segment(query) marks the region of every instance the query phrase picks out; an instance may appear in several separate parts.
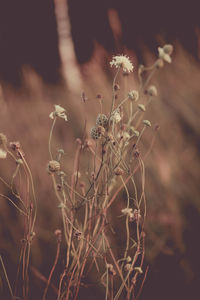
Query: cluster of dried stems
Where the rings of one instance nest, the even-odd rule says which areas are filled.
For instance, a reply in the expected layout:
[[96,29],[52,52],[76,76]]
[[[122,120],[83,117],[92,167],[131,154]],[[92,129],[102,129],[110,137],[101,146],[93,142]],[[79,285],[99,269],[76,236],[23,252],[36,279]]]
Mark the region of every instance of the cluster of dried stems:
[[[67,122],[66,110],[56,104],[54,112],[50,114],[52,122],[49,139],[49,153],[50,157],[47,169],[53,183],[54,191],[58,201],[58,207],[61,213],[63,228],[55,231],[57,243],[57,250],[54,263],[49,275],[43,295],[43,300],[48,298],[48,291],[54,271],[59,260],[61,245],[66,249],[65,256],[65,262],[57,290],[57,300],[78,299],[80,290],[89,274],[96,274],[96,279],[105,289],[105,299],[116,300],[120,298],[125,299],[137,299],[141,292],[148,269],[143,267],[145,250],[145,228],[146,208],[145,185],[145,170],[144,161],[152,147],[156,132],[155,127],[151,145],[146,153],[141,153],[140,145],[142,136],[147,129],[151,127],[150,121],[144,119],[144,114],[150,102],[157,94],[156,86],[148,85],[156,69],[163,67],[164,61],[169,61],[172,50],[171,44],[159,49],[159,57],[151,67],[139,66],[138,75],[140,84],[138,90],[129,91],[126,97],[120,101],[118,95],[120,87],[117,81],[121,73],[132,71],[133,67],[127,56],[116,56],[111,63],[117,69],[112,86],[112,98],[110,111],[103,113],[104,109],[102,97],[98,94],[101,110],[96,119],[96,124],[91,130],[89,138],[86,133],[82,138],[76,140],[77,146],[74,158],[74,166],[70,179],[64,168],[63,156],[65,150],[59,149],[55,156],[52,144],[53,132],[57,119],[62,118]],[[0,178],[10,192],[11,197],[0,194],[15,206],[23,217],[24,223],[24,235],[21,249],[18,272],[14,290],[9,282],[2,258],[1,262],[11,295],[13,299],[19,299],[18,293],[23,294],[23,299],[29,299],[29,271],[30,251],[33,238],[35,236],[34,229],[36,219],[37,205],[32,175],[19,142],[10,143],[8,147],[5,135],[1,134],[1,144],[5,151],[16,163],[16,169],[9,184],[2,178]],[[112,244],[118,233],[112,228],[116,220],[120,221],[120,227],[124,228],[125,240],[119,252]],[[23,286],[19,287],[17,282],[20,275],[23,280]],[[112,215],[113,206],[118,213],[116,218]],[[141,179],[136,181],[136,177]]]

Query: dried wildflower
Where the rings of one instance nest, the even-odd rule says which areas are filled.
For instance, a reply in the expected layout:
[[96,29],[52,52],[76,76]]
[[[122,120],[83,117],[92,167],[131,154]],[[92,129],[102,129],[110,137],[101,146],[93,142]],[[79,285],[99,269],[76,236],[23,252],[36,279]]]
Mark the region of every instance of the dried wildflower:
[[58,207],[60,209],[65,209],[66,207],[64,203],[63,202],[59,204]]
[[108,270],[109,273],[114,276],[115,274],[116,276],[116,270],[115,272],[114,268],[112,264],[107,264],[106,266]]
[[111,62],[110,63],[111,66],[113,66],[113,65],[117,68],[122,68],[124,72],[125,72],[129,73],[133,71],[133,66],[129,58],[130,57],[128,57],[124,55],[119,55],[117,56],[113,56],[113,58]]
[[159,47],[158,48],[159,58],[160,58],[169,63],[171,63],[172,60],[171,59],[170,55],[172,54],[173,50],[173,46],[171,45],[165,45],[163,48]]
[[127,140],[131,137],[130,136],[128,132],[124,132],[123,134],[123,138]]
[[149,86],[147,89],[147,93],[148,95],[154,97],[152,96],[157,96],[157,90],[155,86],[153,85]]
[[23,164],[23,160],[21,159],[17,159],[16,162],[17,165],[22,165]]
[[140,134],[139,131],[135,130],[134,129],[133,134],[134,136],[139,137]]
[[7,137],[2,133],[0,133],[0,146],[6,146],[7,142]]
[[106,115],[104,114],[98,114],[96,121],[96,124],[101,126],[105,128],[106,127],[108,123],[108,119]]
[[138,108],[142,111],[145,112],[146,110],[144,105],[142,104],[138,104]]
[[129,92],[128,95],[129,99],[133,101],[137,101],[139,97],[139,95],[138,91],[134,90],[133,90]]
[[129,208],[127,207],[121,210],[122,214],[127,215],[133,214],[132,213],[132,208]]
[[143,272],[141,268],[142,267],[135,267],[134,270],[139,273],[142,274]]
[[5,159],[7,156],[7,152],[2,149],[0,149],[0,159]]
[[173,46],[171,44],[168,44],[164,45],[163,49],[165,53],[171,55],[173,51]]
[[90,132],[91,138],[95,140],[99,139],[101,135],[97,127],[92,127]]
[[116,168],[114,172],[116,176],[120,176],[123,175],[124,171],[124,170],[118,167],[119,168]]
[[148,127],[151,127],[151,122],[148,120],[143,120],[143,124]]
[[119,123],[121,121],[121,117],[119,111],[114,111],[112,115],[111,116],[111,120],[115,123]]
[[56,229],[54,233],[57,239],[57,243],[58,241],[60,244],[62,237],[62,233],[60,229],[57,229],[57,231]]
[[47,168],[47,170],[51,173],[52,173],[56,172],[60,170],[60,163],[58,161],[52,160],[53,161],[49,161]]
[[131,257],[129,255],[126,260],[129,264],[131,261]]
[[124,267],[124,268],[128,273],[128,271],[132,271],[133,269],[132,265],[130,264],[126,264]]
[[52,119],[56,118],[54,117],[59,117],[64,119],[66,122],[67,120],[66,110],[59,105],[55,105],[55,111],[50,113],[49,117]]
[[138,209],[134,209],[133,214],[133,220],[138,221],[142,218],[141,217],[140,210]]

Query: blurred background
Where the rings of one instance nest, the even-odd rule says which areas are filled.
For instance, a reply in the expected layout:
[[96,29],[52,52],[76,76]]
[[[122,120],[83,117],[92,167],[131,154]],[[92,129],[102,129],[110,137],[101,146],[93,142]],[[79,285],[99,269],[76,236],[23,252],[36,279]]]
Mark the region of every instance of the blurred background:
[[[100,108],[95,96],[101,93],[106,108],[111,98],[111,86],[114,71],[108,66],[113,54],[127,54],[134,63],[135,73],[120,79],[121,90],[138,88],[137,73],[138,64],[151,65],[156,58],[158,45],[173,44],[172,64],[166,64],[163,69],[158,70],[151,82],[157,86],[159,95],[151,105],[146,115],[153,125],[158,124],[160,128],[153,148],[146,162],[146,193],[148,210],[146,228],[146,259],[145,264],[151,266],[140,299],[170,300],[181,299],[199,299],[200,291],[200,244],[199,239],[200,217],[199,182],[200,174],[200,120],[199,115],[200,83],[200,23],[198,1],[177,1],[92,0],[46,0],[14,1],[9,0],[0,2],[0,132],[4,132],[10,141],[20,141],[34,175],[39,205],[36,232],[37,237],[33,245],[32,265],[47,277],[54,258],[56,246],[54,231],[61,226],[59,212],[55,213],[57,203],[52,194],[51,182],[46,171],[48,159],[48,137],[51,124],[49,114],[53,109],[53,104],[59,104],[66,108],[69,121],[64,127],[61,119],[58,123],[54,137],[55,148],[63,148],[66,152],[66,170],[70,172],[76,138],[83,136],[85,119],[87,119],[88,133]],[[12,284],[14,280],[17,268],[19,243],[23,228],[18,215],[8,203],[1,198],[0,207],[0,249]],[[40,299],[44,285],[32,272],[31,299]],[[1,159],[0,164],[0,175],[10,179],[14,168]],[[9,299],[3,275],[0,285],[2,299]],[[98,297],[95,288],[91,287],[87,298],[93,299]],[[142,143],[148,149],[151,137],[145,134]],[[50,290],[48,299],[55,299],[55,294]],[[61,261],[54,279],[56,285],[56,276],[62,268]],[[81,96],[83,91],[88,99],[84,102]],[[82,290],[81,300],[86,296]],[[48,248],[49,255],[43,250]],[[5,188],[0,184],[1,192]]]

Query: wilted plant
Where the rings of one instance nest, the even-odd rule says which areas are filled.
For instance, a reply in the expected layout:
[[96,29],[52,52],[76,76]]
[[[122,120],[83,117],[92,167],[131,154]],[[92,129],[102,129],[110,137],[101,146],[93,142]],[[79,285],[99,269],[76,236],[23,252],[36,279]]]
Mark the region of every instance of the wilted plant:
[[[53,273],[59,257],[61,242],[65,250],[65,261],[58,288],[57,300],[66,299],[78,299],[80,288],[89,274],[95,271],[96,275],[96,281],[105,288],[105,299],[137,299],[141,291],[148,269],[143,267],[145,250],[145,221],[146,215],[145,170],[144,161],[152,146],[156,131],[154,130],[153,139],[147,153],[142,153],[140,145],[144,132],[151,127],[151,121],[144,119],[144,114],[153,98],[157,96],[157,88],[149,83],[156,69],[163,67],[165,61],[171,63],[172,45],[166,45],[162,48],[159,47],[159,57],[151,67],[139,66],[138,72],[139,84],[138,90],[127,91],[125,98],[120,101],[117,96],[120,89],[117,79],[121,72],[129,73],[134,71],[133,64],[127,56],[122,55],[114,56],[110,64],[116,71],[112,85],[112,98],[109,111],[105,111],[102,102],[101,111],[96,117],[96,123],[83,137],[76,140],[77,147],[74,158],[73,169],[69,179],[68,172],[65,168],[63,157],[65,153],[63,149],[58,150],[56,155],[52,145],[53,131],[58,118],[68,121],[66,110],[59,105],[55,105],[55,110],[48,115],[52,120],[52,125],[49,137],[49,159],[47,170],[51,178],[61,214],[63,228],[55,232],[57,240],[57,250],[56,257],[47,282],[43,297],[46,298]],[[28,299],[28,272],[31,241],[33,237],[36,214],[36,202],[32,176],[19,143],[12,143],[11,147],[17,154],[17,159],[4,143],[0,153],[1,158],[6,158],[6,153],[10,154],[17,163],[17,168],[10,185],[2,179],[1,180],[19,200],[17,208],[25,214],[26,225],[25,230],[25,245],[22,249],[22,265],[24,280],[24,299]],[[31,186],[33,200],[24,200],[13,188],[14,180],[18,174],[19,165],[24,170],[27,181],[27,190]],[[112,241],[118,234],[113,228],[116,220],[120,220],[120,225],[125,235],[125,241],[118,251]],[[112,210],[117,213],[116,217],[112,214]],[[16,289],[12,296],[16,297]]]

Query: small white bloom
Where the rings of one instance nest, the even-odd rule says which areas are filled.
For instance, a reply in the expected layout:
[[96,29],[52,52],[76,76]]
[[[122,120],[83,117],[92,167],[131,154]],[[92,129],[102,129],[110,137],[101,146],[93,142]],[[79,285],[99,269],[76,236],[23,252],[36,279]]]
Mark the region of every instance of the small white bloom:
[[114,111],[111,117],[111,120],[115,123],[119,123],[121,121],[121,117],[119,112],[118,111]]
[[164,51],[164,48],[158,47],[159,58],[160,58],[169,63],[171,63],[172,60],[171,59],[170,55]]
[[55,111],[50,113],[49,117],[52,119],[56,118],[54,117],[59,117],[64,119],[66,122],[67,120],[66,110],[59,105],[55,105]]
[[128,72],[128,73],[132,72],[134,67],[133,66],[133,65],[130,60],[129,57],[128,57],[124,55],[119,55],[117,56],[113,56],[113,58],[111,62],[110,63],[111,66],[113,66],[113,65],[117,68],[121,68],[121,66],[124,72]]
[[0,150],[0,159],[5,159],[7,156],[7,152],[1,149]]
[[129,92],[128,95],[129,99],[133,101],[137,101],[139,97],[139,95],[138,91],[134,90],[133,90]]
[[132,213],[132,208],[129,208],[127,207],[121,210],[122,214],[130,216]]

